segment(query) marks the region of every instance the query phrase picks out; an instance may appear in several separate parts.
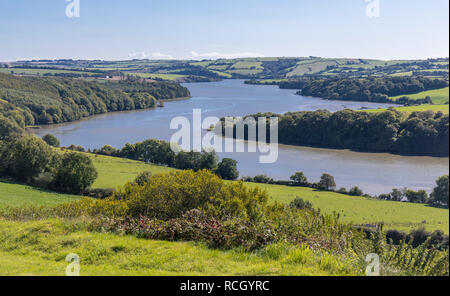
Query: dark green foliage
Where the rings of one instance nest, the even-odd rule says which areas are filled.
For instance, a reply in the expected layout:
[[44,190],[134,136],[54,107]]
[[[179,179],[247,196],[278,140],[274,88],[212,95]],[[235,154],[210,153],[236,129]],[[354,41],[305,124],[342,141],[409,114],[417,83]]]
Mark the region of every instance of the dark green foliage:
[[42,139],[50,146],[55,147],[60,147],[60,142],[56,137],[51,134],[45,134]]
[[295,174],[290,177],[290,178],[294,183],[295,185],[300,186],[304,186],[308,185],[308,181],[306,177],[303,172],[296,172]]
[[218,165],[218,169],[214,172],[223,179],[226,180],[236,180],[239,176],[239,172],[237,169],[237,161],[234,160],[229,158],[224,158]]
[[152,178],[152,173],[148,171],[146,171],[141,173],[135,178],[134,183],[135,183],[139,185],[143,186],[150,181],[151,176]]
[[318,184],[319,188],[319,189],[331,191],[336,189],[336,184],[334,178],[334,177],[329,174],[323,174]]
[[428,195],[426,191],[424,190],[415,191],[413,190],[408,189],[404,191],[404,195],[410,203],[427,203],[428,201]]
[[2,175],[9,176],[22,181],[30,181],[48,169],[50,164],[54,158],[54,153],[48,145],[38,137],[31,135],[22,135],[21,137],[13,139],[5,143],[0,145],[0,172]]
[[19,126],[16,122],[10,119],[3,117],[0,113],[0,144],[14,138],[20,137],[20,135],[24,132],[23,128]]
[[102,155],[111,156],[118,156],[120,151],[116,149],[109,145],[104,145],[100,150],[94,149],[93,153]]
[[448,208],[449,204],[449,175],[445,175],[441,177],[436,181],[437,186],[434,189],[432,194],[431,195],[431,203],[444,206]]
[[216,218],[239,218],[254,221],[258,220],[267,204],[268,198],[267,194],[259,189],[247,189],[242,182],[225,182],[208,170],[202,170],[198,172],[188,170],[178,171],[163,175],[155,175],[142,185],[135,183],[129,183],[113,195],[112,200],[123,202],[126,206],[129,215],[134,217],[145,216],[164,220],[181,217],[185,213],[194,209],[200,210]]
[[389,242],[395,245],[399,245],[401,242],[406,240],[407,236],[408,235],[404,232],[396,230],[388,230],[386,233],[386,238],[387,242]]
[[268,117],[275,116],[279,117],[279,143],[293,145],[307,145],[343,149],[349,149],[378,152],[385,152],[416,155],[436,155],[449,156],[449,114],[445,115],[440,112],[435,113],[431,111],[421,112],[414,112],[408,115],[392,110],[376,113],[359,112],[350,110],[345,110],[332,113],[323,110],[312,112],[292,112],[282,115],[270,114],[272,113],[251,115],[255,117]]
[[81,193],[85,196],[87,196],[98,199],[104,199],[111,196],[115,191],[114,189],[110,188],[87,188]]
[[243,181],[248,182],[258,183],[263,184],[272,184],[276,181],[274,179],[269,177],[266,175],[257,175],[254,177],[245,177],[244,176]]
[[59,191],[71,193],[80,193],[91,186],[97,178],[98,174],[91,160],[88,156],[75,152],[69,152],[62,155],[60,162],[57,168],[55,178],[53,184]]
[[312,204],[308,201],[306,201],[299,197],[297,197],[290,203],[290,207],[296,209],[301,210],[308,209],[312,209]]
[[[325,99],[336,100],[360,101],[377,102],[392,102],[389,98],[394,96],[412,94],[424,91],[447,87],[448,83],[444,80],[440,79],[433,79],[422,77],[409,77],[405,76],[397,77],[386,76],[384,77],[373,77],[352,79],[346,78],[342,78],[318,80],[302,80],[300,84],[301,88],[300,95],[318,97]],[[402,101],[401,103],[407,103]]]
[[190,96],[189,91],[178,84],[167,82],[156,82],[152,83],[127,81],[102,83],[92,82],[79,79],[33,77],[17,77],[0,73],[0,114],[4,114],[13,109],[26,125],[59,123],[77,120],[92,115],[110,112],[150,108],[156,106],[156,101]]
[[362,190],[357,186],[352,187],[349,191],[348,194],[354,196],[362,196],[364,194]]

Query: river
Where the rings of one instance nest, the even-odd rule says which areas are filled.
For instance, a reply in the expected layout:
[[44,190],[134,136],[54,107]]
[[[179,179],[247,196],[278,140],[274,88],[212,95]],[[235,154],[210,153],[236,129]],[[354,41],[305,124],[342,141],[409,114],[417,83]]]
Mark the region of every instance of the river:
[[[99,148],[106,144],[120,149],[125,143],[133,143],[152,138],[169,141],[175,131],[170,129],[170,122],[174,117],[183,116],[192,119],[193,109],[201,109],[203,118],[210,116],[220,117],[227,116],[241,116],[262,112],[284,113],[290,111],[311,111],[321,109],[336,111],[347,108],[352,109],[388,107],[389,105],[376,103],[331,101],[305,97],[296,95],[294,90],[283,90],[275,86],[245,85],[242,80],[225,80],[220,82],[183,84],[191,91],[192,98],[188,100],[166,102],[164,108],[128,112],[110,113],[92,117],[79,121],[65,124],[46,126],[33,131],[40,136],[50,133],[58,137],[62,145],[67,146],[71,144],[80,145],[87,149]],[[310,181],[318,181],[322,173],[328,173],[334,176],[338,187],[350,187],[356,185],[362,188],[366,193],[376,194],[389,192],[393,188],[407,188],[431,190],[437,178],[449,172],[448,158],[415,157],[376,153],[363,153],[350,151],[279,145],[278,161],[273,164],[260,164],[258,160],[259,154],[249,153],[219,153],[219,157],[230,157],[238,161],[238,168],[242,176],[253,176],[259,174],[265,174],[276,179],[287,180],[295,171],[303,171]]]

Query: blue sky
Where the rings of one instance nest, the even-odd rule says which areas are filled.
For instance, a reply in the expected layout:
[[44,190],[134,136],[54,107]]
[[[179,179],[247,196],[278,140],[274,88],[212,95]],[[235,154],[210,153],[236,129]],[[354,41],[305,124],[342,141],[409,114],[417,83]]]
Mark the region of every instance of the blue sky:
[[67,18],[65,10],[68,3],[64,0],[0,0],[0,61],[37,58],[112,59],[146,58],[207,58],[249,56],[298,56],[351,57],[391,59],[407,59],[449,56],[449,0],[380,0],[380,17],[370,18],[366,15],[366,0],[156,0],[80,0],[80,18]]

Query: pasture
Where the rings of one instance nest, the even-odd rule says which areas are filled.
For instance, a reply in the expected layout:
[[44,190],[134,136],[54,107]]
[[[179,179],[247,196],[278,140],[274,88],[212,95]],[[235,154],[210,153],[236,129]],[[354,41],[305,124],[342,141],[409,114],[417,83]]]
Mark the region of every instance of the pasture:
[[406,96],[412,99],[422,99],[428,96],[431,97],[433,103],[436,104],[444,104],[449,102],[449,87],[439,89],[421,92],[415,94],[409,95],[403,95],[392,97],[390,98],[394,100],[395,100],[401,97]]
[[66,221],[52,220],[24,222],[0,221],[0,276],[64,276],[68,263],[64,260],[69,253],[76,253],[80,258],[80,276],[218,276],[222,275],[233,276],[254,276],[297,275],[301,276],[348,275],[361,275],[362,269],[358,266],[360,262],[354,257],[338,256],[321,251],[312,251],[308,248],[304,249],[297,247],[288,248],[284,245],[267,247],[259,251],[248,253],[237,250],[226,251],[209,248],[203,244],[192,242],[172,242],[141,239],[131,236],[123,236],[107,233],[89,232],[82,223]]

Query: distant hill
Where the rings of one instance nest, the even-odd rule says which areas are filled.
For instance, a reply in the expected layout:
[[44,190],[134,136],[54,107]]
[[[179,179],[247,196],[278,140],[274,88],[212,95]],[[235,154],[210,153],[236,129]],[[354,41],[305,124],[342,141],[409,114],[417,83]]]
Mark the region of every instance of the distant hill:
[[194,81],[212,81],[224,78],[253,79],[286,79],[307,76],[351,77],[392,75],[397,76],[424,76],[448,79],[449,63],[449,58],[421,60],[392,60],[388,61],[369,59],[347,58],[297,57],[276,57],[266,58],[244,58],[195,61],[179,60],[145,60],[111,61],[62,60],[24,61],[0,65],[0,72],[30,75],[62,76],[66,75],[96,78],[107,75],[134,75],[159,80],[176,80],[181,82]]

